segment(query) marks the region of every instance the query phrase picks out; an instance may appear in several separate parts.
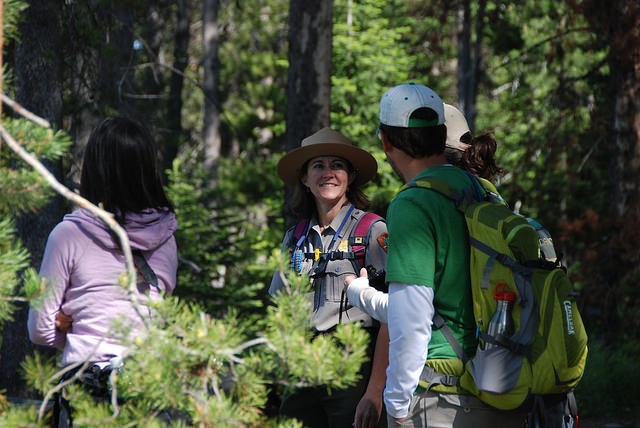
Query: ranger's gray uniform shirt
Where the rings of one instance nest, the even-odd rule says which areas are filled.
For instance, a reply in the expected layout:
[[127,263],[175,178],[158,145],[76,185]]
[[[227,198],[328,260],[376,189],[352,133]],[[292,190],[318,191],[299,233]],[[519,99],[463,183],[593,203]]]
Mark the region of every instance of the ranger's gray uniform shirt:
[[[328,261],[324,275],[315,280],[309,298],[313,304],[312,322],[315,329],[320,332],[329,330],[339,324],[342,293],[344,286],[344,280],[347,275],[360,275],[355,271],[352,261],[348,259]],[[329,247],[337,231],[352,205],[348,204],[343,206],[330,225],[321,234],[316,218],[312,218],[308,228],[307,234],[299,249],[306,253],[313,253],[317,247],[322,253],[334,251],[351,251],[348,245],[349,238],[354,230],[359,220],[366,212],[354,208],[331,249]],[[377,221],[370,227],[365,255],[365,267],[372,266],[378,271],[384,271],[386,264],[386,253],[376,239],[387,232],[385,221]],[[373,320],[363,311],[344,303],[341,323],[356,322],[361,322],[364,327],[373,326]],[[286,232],[283,242],[282,250],[290,263],[291,260],[290,245],[295,246],[293,240],[294,226]],[[275,271],[268,293],[272,295],[278,292],[284,285],[280,272]],[[300,274],[308,275],[315,266],[313,259],[303,259]]]

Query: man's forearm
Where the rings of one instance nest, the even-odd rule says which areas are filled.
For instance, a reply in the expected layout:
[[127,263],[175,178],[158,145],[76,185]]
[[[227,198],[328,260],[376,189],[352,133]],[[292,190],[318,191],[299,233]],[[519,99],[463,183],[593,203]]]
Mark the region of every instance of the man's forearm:
[[389,366],[387,370],[387,381],[384,396],[385,403],[388,414],[395,418],[404,418],[408,416],[412,396],[418,384],[419,378],[425,363],[431,334],[431,322],[433,315],[433,289],[427,286],[391,283],[389,288],[388,323],[390,341],[389,354]]
[[367,278],[360,277],[350,283],[347,290],[347,296],[350,304],[362,310],[374,319],[387,324],[387,317],[388,295],[370,286]]

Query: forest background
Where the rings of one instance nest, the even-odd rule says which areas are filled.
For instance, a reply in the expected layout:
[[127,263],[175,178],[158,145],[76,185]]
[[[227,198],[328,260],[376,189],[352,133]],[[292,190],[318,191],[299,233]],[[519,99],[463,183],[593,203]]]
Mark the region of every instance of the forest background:
[[[310,343],[295,293],[283,301],[271,301],[265,294],[274,269],[283,264],[278,255],[287,220],[283,207],[288,194],[274,172],[279,157],[321,126],[330,125],[376,156],[380,173],[366,189],[375,211],[382,215],[400,184],[385,161],[375,135],[379,96],[390,87],[408,80],[428,85],[465,112],[474,134],[491,130],[499,143],[498,160],[507,172],[496,184],[512,207],[541,221],[551,232],[580,295],[580,307],[591,338],[586,375],[576,391],[584,421],[603,417],[637,424],[640,378],[635,362],[640,356],[640,180],[640,7],[636,1],[563,0],[355,1],[252,0],[104,1],[7,1],[3,2],[3,140],[12,139],[39,158],[63,185],[76,190],[82,152],[90,131],[103,117],[121,113],[148,124],[161,147],[168,192],[176,207],[180,228],[177,235],[181,261],[176,298],[159,310],[164,320],[150,342],[133,344],[155,359],[138,358],[135,398],[117,414],[108,409],[86,405],[86,418],[102,426],[145,420],[151,409],[173,407],[208,426],[251,426],[290,423],[272,418],[273,402],[286,388],[302,384],[349,382],[362,359],[357,345],[349,349],[349,359],[331,343]],[[36,422],[37,405],[55,380],[55,354],[29,344],[25,324],[29,301],[38,295],[37,271],[49,230],[73,207],[4,144],[0,146],[0,322],[4,322],[0,358],[0,419],[17,426]],[[335,369],[318,374],[307,368],[336,354]],[[337,341],[358,343],[358,332],[346,329],[338,334]],[[43,127],[23,118],[22,107],[46,120]]]

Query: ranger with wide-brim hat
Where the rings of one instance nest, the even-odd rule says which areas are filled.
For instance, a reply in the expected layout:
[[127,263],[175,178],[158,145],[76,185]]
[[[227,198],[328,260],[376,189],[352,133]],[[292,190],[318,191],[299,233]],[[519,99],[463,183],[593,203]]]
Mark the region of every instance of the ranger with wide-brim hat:
[[[309,326],[314,336],[333,333],[340,324],[355,323],[367,333],[367,361],[361,366],[357,383],[349,387],[328,390],[324,387],[300,388],[282,398],[279,415],[297,419],[305,426],[350,427],[358,420],[356,414],[372,414],[382,407],[382,391],[384,384],[384,371],[388,364],[385,351],[378,351],[387,347],[386,330],[378,336],[379,325],[367,314],[346,301],[343,291],[346,275],[357,275],[364,268],[368,269],[383,288],[386,262],[385,241],[387,230],[384,220],[375,213],[367,212],[369,201],[361,187],[377,174],[377,162],[371,154],[355,146],[344,135],[329,128],[324,128],[302,140],[300,146],[283,156],[277,166],[277,173],[284,183],[292,187],[285,211],[296,223],[289,225],[282,242],[282,257],[289,260],[290,270],[297,275],[306,276],[311,286],[308,294]],[[271,296],[290,288],[282,269],[275,269],[268,291]]]
[[347,160],[353,168],[356,174],[355,183],[361,185],[371,180],[377,174],[377,163],[374,157],[368,152],[353,145],[351,141],[340,133],[326,127],[307,137],[301,141],[301,146],[285,154],[278,163],[277,168],[278,175],[287,185],[295,185],[299,180],[304,167],[309,160],[321,156],[335,156]]

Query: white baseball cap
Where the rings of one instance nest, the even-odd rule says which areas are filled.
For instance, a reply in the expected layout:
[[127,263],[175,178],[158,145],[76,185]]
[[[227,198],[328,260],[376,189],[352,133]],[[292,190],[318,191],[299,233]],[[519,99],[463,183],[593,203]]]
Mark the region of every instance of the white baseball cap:
[[[445,124],[444,104],[440,97],[431,89],[421,84],[410,83],[406,83],[394,87],[388,90],[382,97],[380,101],[380,123],[388,126],[408,128],[421,127],[428,127]],[[421,119],[410,119],[413,112],[421,108],[430,108],[436,112],[438,118],[432,121],[428,121]]]
[[447,133],[446,146],[452,148],[462,151],[464,151],[470,146],[460,141],[462,136],[470,131],[467,121],[461,111],[455,107],[449,104],[444,104],[445,122],[447,129]]

